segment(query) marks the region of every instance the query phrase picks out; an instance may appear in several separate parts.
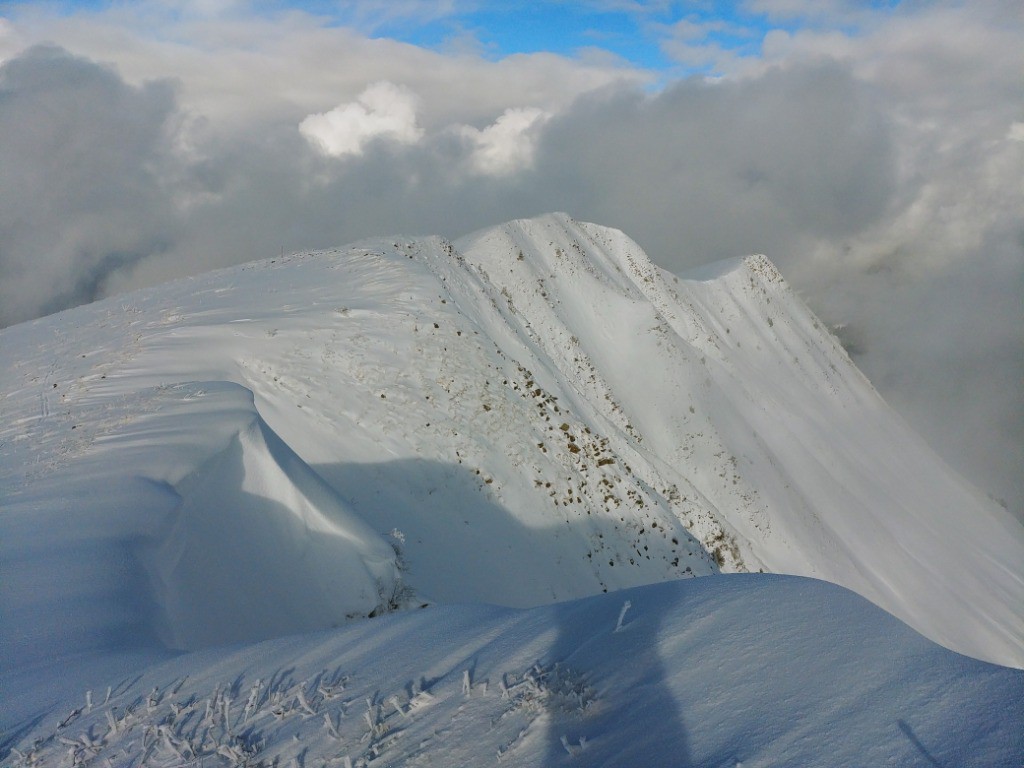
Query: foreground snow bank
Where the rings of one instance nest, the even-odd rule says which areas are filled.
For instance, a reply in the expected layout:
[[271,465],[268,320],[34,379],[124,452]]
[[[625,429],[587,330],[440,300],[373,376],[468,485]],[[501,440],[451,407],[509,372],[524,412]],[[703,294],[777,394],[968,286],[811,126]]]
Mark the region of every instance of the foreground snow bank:
[[132,678],[102,684],[55,708],[9,744],[3,765],[71,765],[85,759],[119,765],[149,764],[298,765],[646,765],[769,766],[904,765],[1011,766],[1024,759],[1024,672],[990,665],[942,649],[853,593],[817,580],[765,575],[735,575],[649,586],[547,607],[519,610],[482,606],[440,606],[352,624],[344,628],[238,648],[188,654]]

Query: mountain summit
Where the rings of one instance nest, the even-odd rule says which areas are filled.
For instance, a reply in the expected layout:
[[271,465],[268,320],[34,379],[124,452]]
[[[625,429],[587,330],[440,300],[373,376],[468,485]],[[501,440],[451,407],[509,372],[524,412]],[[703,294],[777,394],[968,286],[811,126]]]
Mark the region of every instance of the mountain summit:
[[769,572],[816,577],[853,590],[947,648],[991,662],[1024,667],[1024,528],[945,466],[886,404],[764,255],[714,264],[684,278],[660,270],[623,232],[554,214],[509,223],[450,242],[437,238],[388,238],[257,262],[121,296],[0,331],[2,554],[4,568],[2,668],[15,671],[74,656],[144,658],[337,626],[355,618],[431,603],[482,603],[524,608],[716,572]]

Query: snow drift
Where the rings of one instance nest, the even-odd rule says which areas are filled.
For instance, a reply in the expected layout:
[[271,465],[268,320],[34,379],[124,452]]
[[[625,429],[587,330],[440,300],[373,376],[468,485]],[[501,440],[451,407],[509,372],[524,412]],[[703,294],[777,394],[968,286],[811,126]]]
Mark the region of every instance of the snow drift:
[[135,394],[132,419],[113,434],[98,438],[76,463],[75,472],[58,471],[46,481],[52,495],[45,505],[36,497],[6,507],[5,551],[22,555],[5,559],[4,619],[0,640],[9,666],[95,648],[153,642],[176,651],[319,628],[384,609],[401,587],[395,550],[346,505],[260,418],[248,389],[228,382],[188,383]]
[[252,407],[250,392],[231,385],[202,390],[203,397],[244,397],[251,418],[233,433],[226,447],[205,460],[174,488],[180,498],[163,533],[141,553],[152,578],[154,598],[165,616],[159,632],[168,648],[185,649],[272,637],[342,623],[345,619],[396,609],[401,587],[395,551],[357,515],[269,428]]

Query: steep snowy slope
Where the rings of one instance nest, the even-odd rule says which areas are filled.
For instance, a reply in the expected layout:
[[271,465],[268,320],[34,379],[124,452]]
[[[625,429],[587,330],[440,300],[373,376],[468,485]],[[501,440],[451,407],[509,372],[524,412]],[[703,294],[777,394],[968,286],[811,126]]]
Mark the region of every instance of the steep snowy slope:
[[[456,245],[515,310],[517,322],[579,408],[594,408],[615,424],[621,440],[643,457],[647,483],[679,490],[678,514],[725,566],[735,570],[766,570],[816,576],[854,589],[942,644],[981,658],[1024,666],[1024,530],[1008,514],[950,471],[883,401],[764,256],[755,256],[715,265],[683,281],[655,267],[637,245],[620,232],[558,216],[508,224],[461,240]],[[711,529],[697,522],[703,515],[713,521]]]
[[242,647],[189,654],[136,675],[91,680],[5,747],[0,740],[0,764],[11,766],[118,765],[299,766],[666,766],[779,767],[917,765],[999,768],[1020,765],[1024,755],[1024,673],[959,656],[933,644],[861,598],[823,581],[767,575],[733,575],[673,582],[524,611],[484,606],[439,606],[356,623],[345,628]]
[[739,260],[692,280],[677,280],[657,269],[623,234],[556,215],[499,227],[452,244],[435,238],[375,240],[338,250],[263,261],[99,303],[0,331],[0,615],[0,685],[64,660],[152,659],[171,651],[263,639],[429,602],[486,602],[521,608],[722,570],[768,570],[818,576],[851,587],[945,646],[996,663],[1024,666],[1024,532],[1008,516],[951,474],[889,410],[763,257]]

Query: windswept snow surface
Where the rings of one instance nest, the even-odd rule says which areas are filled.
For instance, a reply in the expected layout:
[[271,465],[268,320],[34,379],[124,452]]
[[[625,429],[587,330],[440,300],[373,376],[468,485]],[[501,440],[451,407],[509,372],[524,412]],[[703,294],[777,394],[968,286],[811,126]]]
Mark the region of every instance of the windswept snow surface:
[[794,766],[1018,766],[1024,754],[1024,672],[969,659],[938,647],[858,596],[825,582],[793,577],[745,574],[672,582],[528,610],[480,606],[438,606],[358,623],[338,630],[186,655],[145,672],[79,691],[12,744],[7,765],[111,764],[116,765],[497,766]]
[[[770,571],[818,577],[854,590],[945,647],[1001,665],[1024,667],[1024,528],[943,465],[887,406],[763,256],[736,260],[683,280],[661,271],[622,233],[557,214],[497,227],[453,243],[434,238],[373,240],[330,251],[271,259],[123,296],[0,331],[0,710],[0,724],[9,727],[86,684],[187,651],[320,630],[426,603],[484,603],[523,608],[723,571]],[[558,635],[545,612],[499,613],[532,624],[544,637]],[[346,629],[372,638],[412,618]],[[444,609],[464,618],[469,627],[486,608]]]

